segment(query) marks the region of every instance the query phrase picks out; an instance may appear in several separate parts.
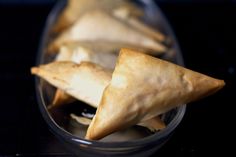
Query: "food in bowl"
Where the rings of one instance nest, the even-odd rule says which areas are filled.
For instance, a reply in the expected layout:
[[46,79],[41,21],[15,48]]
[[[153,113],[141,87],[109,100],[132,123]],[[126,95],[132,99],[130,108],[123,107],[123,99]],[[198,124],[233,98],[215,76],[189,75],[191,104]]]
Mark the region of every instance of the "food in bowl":
[[[158,116],[140,122],[125,129],[119,129],[113,133],[103,138],[99,135],[87,135],[88,140],[85,138],[88,127],[91,123],[102,98],[112,79],[112,75],[116,66],[116,62],[120,49],[127,48],[134,50],[136,54],[143,53],[175,63],[183,65],[181,54],[179,50],[177,42],[167,22],[156,5],[151,1],[135,0],[137,1],[119,0],[114,1],[106,0],[97,1],[95,0],[69,0],[67,4],[59,2],[48,19],[41,44],[37,64],[39,69],[50,65],[55,67],[48,76],[56,75],[52,82],[49,83],[43,79],[36,78],[36,89],[40,109],[44,118],[52,130],[55,135],[65,143],[69,144],[69,148],[73,148],[73,151],[80,155],[87,156],[95,155],[98,156],[108,155],[123,156],[147,156],[160,147],[170,136],[173,131],[180,122],[185,112],[185,105],[173,109]],[[63,76],[68,80],[72,76],[85,76],[84,74],[90,76],[82,78],[83,83],[79,81],[80,87],[77,83],[71,88],[64,87],[77,81],[69,81],[65,84],[55,85],[55,78]],[[83,86],[84,91],[78,95],[70,92],[81,88]],[[62,75],[57,75],[55,69],[59,70],[64,71]],[[79,68],[79,73],[70,72],[76,67]],[[129,95],[116,101],[120,102],[122,99],[126,100]],[[70,64],[74,68],[65,70]],[[85,30],[84,36],[79,36],[83,30]],[[98,18],[106,22],[100,24]],[[31,72],[37,73],[38,69]],[[94,68],[101,72],[95,72]],[[98,23],[99,29],[95,28]],[[139,101],[144,101],[140,97]],[[113,113],[108,113],[110,117]],[[127,116],[131,115],[128,111]],[[138,67],[135,71],[139,71]],[[112,29],[113,25],[115,29]],[[99,138],[94,136],[100,136]]]
[[[37,75],[43,78],[55,86],[78,99],[98,107],[97,111],[90,124],[86,134],[85,138],[91,140],[98,140],[117,131],[121,130],[140,123],[144,123],[174,108],[214,93],[224,86],[224,81],[215,79],[207,76],[184,68],[160,59],[156,58],[128,49],[121,49],[112,77],[111,82],[108,73],[103,73],[102,68],[88,63],[81,63],[81,65],[70,62],[59,62],[32,68],[32,73]],[[83,69],[86,65],[93,66],[92,72],[83,71]],[[94,79],[90,73],[98,73],[97,77]],[[97,79],[100,77],[108,77],[104,79]],[[95,82],[101,80],[109,80],[102,82]],[[86,88],[93,88],[93,90],[89,90]]]

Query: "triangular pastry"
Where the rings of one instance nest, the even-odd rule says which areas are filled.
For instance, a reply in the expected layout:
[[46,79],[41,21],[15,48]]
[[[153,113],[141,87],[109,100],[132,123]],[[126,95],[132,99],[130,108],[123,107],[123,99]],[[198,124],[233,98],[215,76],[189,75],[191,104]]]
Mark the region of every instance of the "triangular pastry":
[[[60,89],[61,92],[64,91],[69,94],[78,99],[96,108],[98,107],[104,89],[109,83],[111,79],[111,72],[105,70],[101,67],[95,64],[88,62],[83,62],[80,64],[76,64],[72,62],[52,62],[52,63],[31,68],[31,73],[40,76],[51,84]],[[140,125],[148,128],[153,131],[154,130],[159,130],[164,128],[165,124],[161,121],[159,117],[156,117],[147,121],[140,124]]]
[[169,62],[127,49],[122,49],[118,58],[115,69],[112,76],[112,80],[103,93],[103,96],[95,115],[87,131],[86,139],[97,140],[102,138],[114,132],[131,126],[166,112],[174,108],[209,95],[214,93],[223,87],[225,83],[223,80],[219,80],[187,69]]
[[130,45],[136,45],[143,48],[153,50],[157,54],[162,53],[167,51],[167,47],[156,41],[147,35],[135,30],[135,29],[110,15],[106,12],[101,10],[94,10],[87,13],[83,14],[71,27],[66,30],[57,38],[49,45],[49,52],[54,52],[58,51],[59,47],[63,44],[67,42],[78,41],[96,41],[100,40],[105,41],[122,43]]
[[122,7],[130,11],[133,16],[142,15],[142,13],[141,9],[140,9],[133,4],[125,0],[80,0],[68,0],[67,4],[65,8],[61,14],[56,22],[55,26],[53,27],[53,31],[55,32],[59,32],[63,30],[74,23],[78,18],[86,12],[88,12],[92,10],[100,8],[101,9],[107,10],[107,11]]

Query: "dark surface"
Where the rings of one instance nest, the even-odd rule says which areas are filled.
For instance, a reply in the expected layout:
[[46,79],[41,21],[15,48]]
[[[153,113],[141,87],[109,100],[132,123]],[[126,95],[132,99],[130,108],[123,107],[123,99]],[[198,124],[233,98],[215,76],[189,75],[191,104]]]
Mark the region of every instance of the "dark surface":
[[[236,5],[224,3],[193,4],[189,3],[174,4],[161,2],[160,5],[170,22],[175,32],[184,56],[186,67],[226,81],[226,87],[215,95],[196,102],[189,104],[184,119],[172,137],[161,150],[152,156],[168,156],[172,155],[179,156],[199,156],[217,154],[223,154],[226,156],[234,150],[229,142],[234,142],[235,138],[233,126],[235,117],[233,106],[234,104],[236,59],[234,56],[235,50],[236,22]],[[6,155],[39,156],[69,156],[71,155],[55,137],[49,130],[40,114],[35,97],[34,80],[30,73],[30,67],[34,65],[40,35],[43,28],[46,17],[52,7],[52,3],[48,3],[43,5],[16,5],[0,6],[0,88],[1,86],[0,95],[0,156]]]

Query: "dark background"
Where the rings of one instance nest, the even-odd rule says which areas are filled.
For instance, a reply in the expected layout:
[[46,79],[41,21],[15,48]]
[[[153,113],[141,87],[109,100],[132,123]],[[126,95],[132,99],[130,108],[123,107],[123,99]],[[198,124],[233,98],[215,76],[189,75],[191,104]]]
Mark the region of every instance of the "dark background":
[[[224,1],[220,0],[214,1],[178,0],[180,1],[168,0],[159,0],[158,3],[168,19],[178,39],[183,55],[186,67],[217,78],[224,79],[226,83],[225,88],[216,94],[188,105],[186,114],[182,122],[176,130],[174,134],[164,147],[153,156],[168,156],[172,155],[181,156],[198,156],[218,154],[226,156],[234,152],[233,144],[235,140],[235,131],[234,127],[235,121],[235,111],[233,107],[235,104],[235,69],[236,60],[235,55],[236,39],[236,4],[235,0]],[[35,97],[34,80],[30,73],[30,67],[35,64],[36,53],[43,27],[47,16],[56,0],[28,1],[30,0],[0,0],[0,108],[0,156],[33,156],[71,156],[70,152],[65,149],[48,129],[40,114]]]

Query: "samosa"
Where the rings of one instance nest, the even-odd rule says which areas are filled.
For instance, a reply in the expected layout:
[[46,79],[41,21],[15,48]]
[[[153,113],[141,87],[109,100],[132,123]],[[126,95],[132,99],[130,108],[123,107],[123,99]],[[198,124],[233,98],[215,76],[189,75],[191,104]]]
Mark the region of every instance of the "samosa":
[[49,45],[48,52],[57,52],[60,46],[65,43],[75,41],[104,41],[121,43],[129,45],[132,45],[146,49],[151,49],[154,54],[158,54],[166,52],[168,48],[162,44],[145,34],[136,30],[130,26],[124,23],[118,19],[110,15],[106,11],[100,10],[94,10],[84,14],[69,28],[65,31]]
[[[31,68],[31,73],[41,77],[47,81],[51,84],[56,87],[77,99],[82,101],[96,108],[97,108],[102,96],[102,94],[105,88],[109,83],[111,79],[111,72],[106,70],[100,66],[93,63],[87,62],[81,62],[81,64],[77,64],[72,62],[52,62],[52,63]],[[145,122],[139,125],[144,126],[152,130],[158,130],[164,128],[165,124],[157,117],[152,118],[154,119],[149,119]]]
[[126,0],[80,0],[68,0],[68,1],[63,11],[56,22],[55,26],[53,27],[53,31],[56,32],[60,32],[64,30],[66,28],[70,26],[86,12],[88,12],[95,9],[103,9],[107,11],[110,11],[115,10],[121,7],[124,8],[129,11],[131,15],[135,17],[137,16],[141,16],[143,13],[143,11],[135,5]]
[[223,80],[219,80],[190,70],[166,61],[141,53],[128,49],[122,49],[118,58],[115,69],[112,75],[112,80],[103,93],[103,95],[95,115],[87,131],[86,139],[93,140],[98,140],[114,132],[131,126],[164,113],[176,107],[199,99],[214,93],[223,87],[225,83]]

